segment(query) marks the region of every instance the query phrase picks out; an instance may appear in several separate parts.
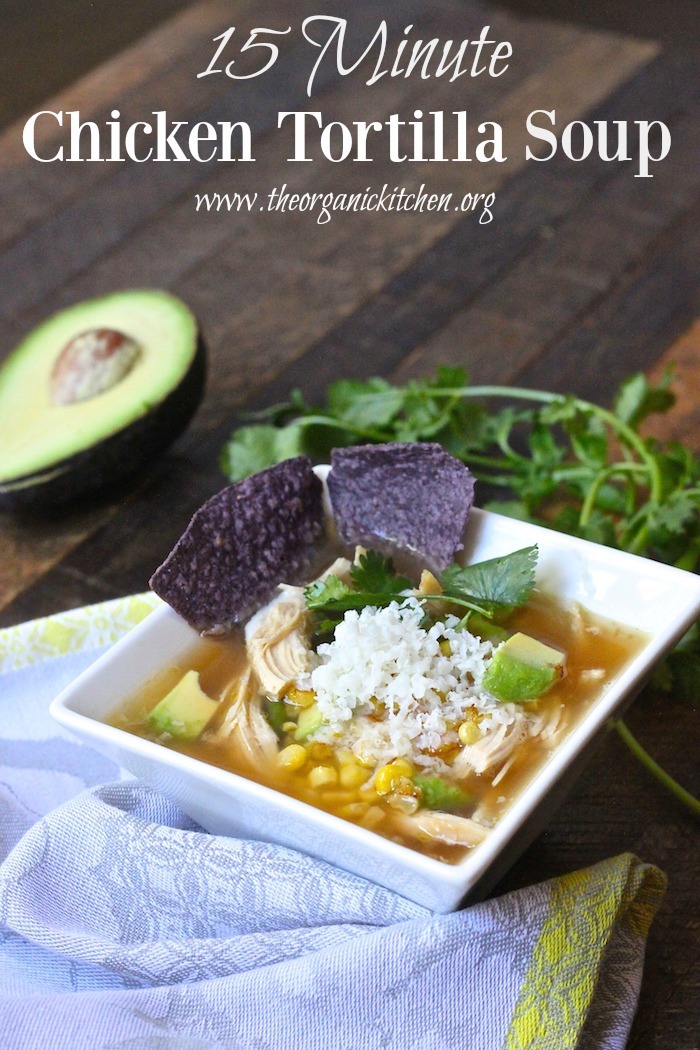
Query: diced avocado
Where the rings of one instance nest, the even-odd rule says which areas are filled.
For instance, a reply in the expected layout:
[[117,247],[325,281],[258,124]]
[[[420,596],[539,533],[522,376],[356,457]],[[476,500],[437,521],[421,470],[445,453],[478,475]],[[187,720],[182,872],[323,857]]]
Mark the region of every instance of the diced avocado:
[[525,634],[516,633],[504,642],[495,652],[483,679],[483,686],[497,698],[506,701],[523,701],[535,699],[541,695],[559,678],[563,675],[565,658],[563,653]]
[[458,787],[438,777],[432,777],[416,774],[412,778],[414,784],[421,790],[421,805],[425,808],[447,812],[459,810],[472,803],[472,797]]
[[494,644],[499,644],[508,639],[509,633],[505,628],[481,615],[477,613],[470,613],[467,623],[467,628],[470,633],[479,637],[484,640],[490,641]]
[[284,725],[288,720],[286,705],[283,701],[267,699],[266,704],[266,711],[267,719],[271,727],[278,735],[282,735]]
[[156,706],[148,716],[149,725],[159,733],[167,733],[178,739],[190,741],[195,740],[202,732],[218,708],[218,702],[212,699],[201,689],[198,672],[190,669],[177,684]]
[[323,723],[322,715],[316,703],[313,703],[310,707],[303,709],[299,715],[296,732],[294,733],[295,740],[300,741],[305,739],[319,729]]

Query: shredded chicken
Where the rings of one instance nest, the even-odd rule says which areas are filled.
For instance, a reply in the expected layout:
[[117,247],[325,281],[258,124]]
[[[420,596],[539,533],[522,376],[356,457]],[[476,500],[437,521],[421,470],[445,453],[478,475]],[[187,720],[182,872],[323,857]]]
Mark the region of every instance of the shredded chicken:
[[592,682],[601,681],[605,678],[606,672],[604,668],[591,668],[581,671],[579,677],[581,682],[587,683]]
[[515,761],[516,755],[512,753],[493,779],[492,782],[492,786],[496,786],[505,776]]
[[474,743],[464,747],[454,761],[452,768],[458,777],[464,777],[471,771],[482,774],[492,770],[496,772],[492,782],[493,786],[498,784],[505,775],[515,759],[515,750],[524,739],[537,737],[544,741],[550,742],[564,728],[564,713],[561,705],[544,712],[519,713],[510,725],[501,724],[491,731],[486,733]]
[[247,668],[240,677],[229,687],[228,694],[224,701],[228,703],[228,709],[218,729],[207,735],[218,741],[225,741],[236,760],[248,768],[259,768],[266,763],[275,760],[278,750],[278,743],[276,735],[270,726],[261,709],[261,698],[257,691],[257,683],[251,669]]
[[[344,557],[339,557],[324,571],[320,577],[321,580],[325,580],[330,576],[336,576],[346,583],[350,583],[350,570],[352,566],[349,560]],[[363,549],[358,547],[355,552]],[[355,564],[358,564],[356,556]]]
[[278,697],[284,693],[299,675],[308,670],[310,664],[309,631],[308,615],[302,588],[286,587],[275,600],[258,613],[250,622],[246,631],[246,644],[249,661],[256,674],[263,692],[268,695]]
[[[304,588],[284,584],[279,587],[277,596],[250,620],[246,628],[246,647],[249,660],[256,674],[263,693],[275,697],[281,697],[299,676],[309,669],[311,658],[309,642],[309,618],[304,596]],[[322,580],[332,575],[348,579],[351,564],[347,558],[341,557],[335,560],[321,576]]]
[[496,729],[485,734],[473,744],[466,745],[460,752],[453,764],[453,769],[458,777],[463,777],[472,771],[482,774],[492,769],[497,769],[507,761],[518,744],[529,735],[529,727],[527,718],[519,713],[511,724],[499,724]]
[[393,816],[392,825],[401,835],[422,841],[438,840],[450,845],[456,845],[472,847],[478,845],[486,836],[490,829],[472,819],[440,812],[423,810],[412,815],[396,813]]
[[539,723],[534,732],[531,731],[531,735],[536,735],[542,740],[550,741],[563,729],[566,721],[565,716],[564,705],[561,704],[550,709],[549,713],[540,714],[540,718]]

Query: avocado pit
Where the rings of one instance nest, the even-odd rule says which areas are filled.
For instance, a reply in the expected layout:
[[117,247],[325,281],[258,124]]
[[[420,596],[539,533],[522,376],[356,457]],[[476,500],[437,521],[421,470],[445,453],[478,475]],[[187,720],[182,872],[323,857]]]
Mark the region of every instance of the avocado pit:
[[130,372],[141,353],[141,346],[127,334],[110,328],[98,328],[82,332],[69,341],[58,356],[50,375],[50,398],[54,405],[70,405],[98,396],[115,386]]

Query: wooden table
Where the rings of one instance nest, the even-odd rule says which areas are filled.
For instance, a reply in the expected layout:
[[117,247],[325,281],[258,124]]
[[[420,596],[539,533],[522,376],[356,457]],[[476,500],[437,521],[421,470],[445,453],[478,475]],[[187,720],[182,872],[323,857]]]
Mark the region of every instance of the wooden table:
[[[80,299],[125,286],[169,287],[197,311],[211,351],[207,398],[189,430],[143,481],[121,496],[33,522],[5,520],[0,524],[0,623],[4,625],[142,589],[200,502],[223,485],[217,455],[242,408],[269,405],[299,385],[313,402],[332,378],[380,374],[398,379],[430,373],[438,362],[460,363],[480,382],[516,382],[609,401],[616,384],[631,371],[677,368],[680,406],[658,431],[697,444],[700,337],[697,263],[700,253],[698,136],[700,132],[699,66],[695,55],[660,51],[648,43],[552,23],[526,22],[454,0],[406,0],[401,4],[355,0],[350,24],[367,36],[385,16],[396,40],[409,22],[420,37],[471,38],[488,22],[495,38],[513,43],[511,67],[500,79],[423,80],[386,77],[371,88],[324,65],[312,101],[304,94],[310,56],[297,28],[314,5],[283,0],[247,0],[203,0],[47,103],[46,110],[80,110],[83,119],[105,119],[116,105],[127,124],[162,108],[179,120],[247,119],[253,127],[255,164],[38,164],[23,151],[20,123],[0,138],[0,356],[47,313]],[[669,874],[669,893],[651,933],[640,1007],[630,1046],[681,1049],[697,1046],[699,957],[696,890],[700,856],[696,823],[646,775],[615,736],[607,739],[568,802],[498,889],[513,889],[630,849]],[[503,125],[509,158],[502,164],[394,164],[380,157],[371,165],[285,163],[290,141],[276,129],[277,111],[316,108],[329,120],[385,119],[392,112],[468,109],[471,126],[487,118]],[[492,224],[461,214],[337,214],[325,226],[302,214],[196,213],[194,193],[265,190],[284,183],[295,192],[403,185],[459,194],[496,192]],[[556,109],[559,129],[571,120],[664,120],[672,130],[673,150],[650,179],[635,179],[630,164],[555,159],[543,165],[524,160],[525,116],[535,108]],[[639,700],[628,721],[645,745],[683,782],[696,790],[698,711],[649,695]],[[295,27],[273,75],[236,83],[221,76],[197,78],[213,54],[212,38],[231,25],[246,29],[259,24]]]

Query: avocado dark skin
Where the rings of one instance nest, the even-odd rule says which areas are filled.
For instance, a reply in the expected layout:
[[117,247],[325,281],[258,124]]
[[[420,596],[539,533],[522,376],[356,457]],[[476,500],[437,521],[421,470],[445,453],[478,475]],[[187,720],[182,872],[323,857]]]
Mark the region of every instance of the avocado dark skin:
[[26,475],[8,485],[0,484],[0,511],[31,514],[61,507],[87,495],[106,494],[147,469],[173,442],[186,428],[202,400],[207,373],[207,348],[200,332],[196,352],[189,369],[178,384],[164,400],[124,429],[35,475]]

